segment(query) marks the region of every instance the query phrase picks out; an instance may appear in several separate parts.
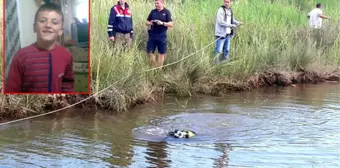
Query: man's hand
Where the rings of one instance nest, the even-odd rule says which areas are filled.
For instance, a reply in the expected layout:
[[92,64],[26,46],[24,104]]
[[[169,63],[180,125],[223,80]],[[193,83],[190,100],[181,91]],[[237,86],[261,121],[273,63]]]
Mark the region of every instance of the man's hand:
[[243,22],[239,22],[238,25],[243,25]]
[[234,28],[238,26],[236,24],[232,24],[231,23],[230,28]]
[[158,25],[164,25],[164,22],[157,20],[156,23]]
[[113,36],[111,37],[109,37],[110,42],[111,41],[114,41],[115,39],[115,37]]
[[153,20],[149,21],[145,24],[147,24],[147,26],[151,26],[153,24]]

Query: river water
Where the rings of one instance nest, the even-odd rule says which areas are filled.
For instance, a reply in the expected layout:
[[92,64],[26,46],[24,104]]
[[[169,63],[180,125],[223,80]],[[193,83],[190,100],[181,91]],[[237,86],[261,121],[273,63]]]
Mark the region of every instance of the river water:
[[[31,120],[4,126],[0,126],[0,168],[6,167],[28,167],[32,168],[45,167],[91,167],[200,167],[204,168],[215,167],[259,167],[263,168],[284,167],[340,167],[340,84],[325,83],[318,85],[300,85],[296,87],[274,88],[267,88],[249,92],[231,93],[223,97],[213,97],[205,96],[194,98],[177,99],[172,97],[165,97],[155,104],[142,105],[128,112],[114,115],[107,112],[97,112],[86,110],[71,110]],[[164,139],[167,132],[176,129],[190,129],[196,132],[197,136],[191,139]]]

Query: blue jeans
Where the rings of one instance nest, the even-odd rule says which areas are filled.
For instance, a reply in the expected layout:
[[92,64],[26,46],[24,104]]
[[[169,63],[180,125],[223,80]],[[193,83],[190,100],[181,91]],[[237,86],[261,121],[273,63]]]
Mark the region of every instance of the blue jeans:
[[[219,64],[220,63],[220,59],[219,54],[223,52],[223,54],[222,61],[226,60],[228,58],[229,54],[230,46],[230,41],[231,37],[232,36],[228,35],[226,37],[222,39],[223,38],[221,38],[216,41],[215,54],[216,64]],[[216,39],[218,38],[220,37],[216,37]]]

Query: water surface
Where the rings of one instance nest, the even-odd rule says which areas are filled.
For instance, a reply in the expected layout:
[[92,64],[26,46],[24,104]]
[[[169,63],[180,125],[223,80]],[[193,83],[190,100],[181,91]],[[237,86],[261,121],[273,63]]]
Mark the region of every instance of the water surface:
[[[203,167],[271,167],[340,167],[340,84],[326,84],[317,85],[302,85],[297,87],[275,88],[268,88],[250,92],[232,93],[222,97],[215,97],[203,96],[198,98],[184,99],[176,99],[172,97],[164,97],[160,102],[141,106],[127,113],[113,115],[107,112],[81,111],[70,110],[52,115],[10,125],[0,126],[0,167],[91,167]],[[166,133],[177,128],[191,129],[198,133],[198,136],[188,140],[173,140],[163,141]]]

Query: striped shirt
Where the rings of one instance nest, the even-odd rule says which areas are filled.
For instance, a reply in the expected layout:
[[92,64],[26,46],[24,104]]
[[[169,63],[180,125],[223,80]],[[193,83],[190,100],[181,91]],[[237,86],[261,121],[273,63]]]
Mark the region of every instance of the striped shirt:
[[39,48],[35,43],[19,50],[15,55],[11,63],[5,88],[5,92],[32,92],[36,93],[55,92],[73,92],[74,90],[73,58],[70,52],[65,48],[57,44],[52,50],[47,50]]

